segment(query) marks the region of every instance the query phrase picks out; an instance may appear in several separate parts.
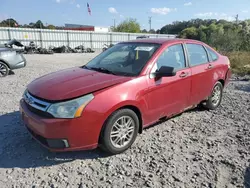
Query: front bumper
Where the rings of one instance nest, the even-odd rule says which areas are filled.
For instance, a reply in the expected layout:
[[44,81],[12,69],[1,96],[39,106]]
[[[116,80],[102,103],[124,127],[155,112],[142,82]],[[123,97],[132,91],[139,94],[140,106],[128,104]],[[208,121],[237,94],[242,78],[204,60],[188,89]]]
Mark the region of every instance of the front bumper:
[[100,130],[91,128],[92,126],[85,126],[91,123],[87,120],[83,120],[83,118],[69,119],[61,119],[47,118],[39,116],[29,110],[27,105],[23,99],[20,102],[20,111],[22,119],[27,129],[32,136],[32,137],[49,150],[58,152],[65,151],[86,150],[95,149],[98,145],[98,141]]

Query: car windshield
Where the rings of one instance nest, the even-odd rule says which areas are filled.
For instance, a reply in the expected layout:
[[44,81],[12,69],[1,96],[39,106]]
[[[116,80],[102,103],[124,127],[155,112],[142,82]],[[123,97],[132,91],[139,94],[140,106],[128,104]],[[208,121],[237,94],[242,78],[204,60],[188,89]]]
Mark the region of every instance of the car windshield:
[[159,44],[145,43],[120,43],[103,52],[99,55],[93,59],[82,68],[84,68],[93,70],[110,74],[120,75],[127,76],[135,76],[139,75],[145,65],[159,47],[160,46]]

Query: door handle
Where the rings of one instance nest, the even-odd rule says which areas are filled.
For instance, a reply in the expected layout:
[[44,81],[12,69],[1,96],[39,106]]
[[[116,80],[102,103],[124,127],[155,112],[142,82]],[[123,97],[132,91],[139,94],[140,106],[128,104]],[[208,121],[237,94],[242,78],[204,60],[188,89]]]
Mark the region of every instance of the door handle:
[[210,63],[207,68],[207,70],[214,68],[213,67],[212,63],[211,65]]
[[188,75],[188,73],[184,72],[183,72],[178,76],[182,78],[189,76]]

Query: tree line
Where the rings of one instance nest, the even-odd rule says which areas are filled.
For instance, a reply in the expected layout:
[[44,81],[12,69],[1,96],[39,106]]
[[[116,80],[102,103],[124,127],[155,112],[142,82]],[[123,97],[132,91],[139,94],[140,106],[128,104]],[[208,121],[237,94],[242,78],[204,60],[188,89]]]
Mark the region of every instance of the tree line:
[[238,21],[229,22],[229,21],[224,20],[206,19],[208,20],[196,19],[189,20],[191,21],[174,22],[171,24],[166,25],[160,29],[160,33],[165,34],[171,33],[177,34],[181,38],[193,39],[202,41],[212,46],[221,52],[244,51],[250,51],[250,20]]
[[[149,33],[153,34],[157,32],[153,29],[149,30],[149,31],[145,29],[141,29],[141,27],[137,20],[132,18],[128,18],[119,24],[115,27],[111,27],[111,30],[115,32],[121,32],[140,33]],[[32,28],[51,29],[61,29],[65,28],[61,26],[56,26],[51,24],[47,25],[48,24],[44,25],[44,23],[40,20],[39,20],[36,22],[30,22],[32,23],[22,25],[18,23],[15,19],[10,18],[5,20],[4,19],[1,23],[0,21],[0,27],[13,27],[28,28]],[[160,31],[159,29],[158,32]]]
[[51,24],[45,25],[44,24],[41,20],[39,20],[36,22],[30,22],[29,24],[25,24],[23,25],[19,24],[16,20],[12,18],[9,18],[0,22],[0,27],[11,27],[28,28],[33,28],[50,29],[62,29],[62,27],[60,26],[55,26]]
[[[210,45],[218,50],[222,52],[241,51],[250,51],[250,20],[238,21],[230,22],[225,20],[207,19],[194,19],[187,21],[176,21],[171,24],[168,24],[156,31],[152,29],[153,30],[148,31],[145,29],[141,30],[141,27],[137,20],[132,18],[128,18],[116,26],[115,27],[111,27],[111,31],[118,32],[141,33],[150,33],[173,34],[177,34],[181,38],[185,38],[199,40],[204,42]],[[52,25],[46,25],[40,20],[34,23],[19,25],[16,20],[10,18],[0,22],[0,27],[12,27],[35,28],[60,29],[64,28]]]

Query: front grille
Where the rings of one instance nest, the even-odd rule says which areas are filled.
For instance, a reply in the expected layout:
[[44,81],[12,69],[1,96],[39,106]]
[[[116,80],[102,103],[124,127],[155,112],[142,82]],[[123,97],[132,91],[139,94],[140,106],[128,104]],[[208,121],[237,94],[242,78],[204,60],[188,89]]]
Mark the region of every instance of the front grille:
[[25,103],[28,109],[35,114],[42,117],[47,118],[54,118],[53,115],[50,114],[50,113],[42,111],[33,107],[28,104],[27,104],[26,100]]
[[52,116],[51,114],[47,112],[47,110],[51,104],[32,95],[27,91],[26,91],[23,96],[25,102],[29,110],[37,115],[42,116],[40,117],[53,118],[53,114]]

